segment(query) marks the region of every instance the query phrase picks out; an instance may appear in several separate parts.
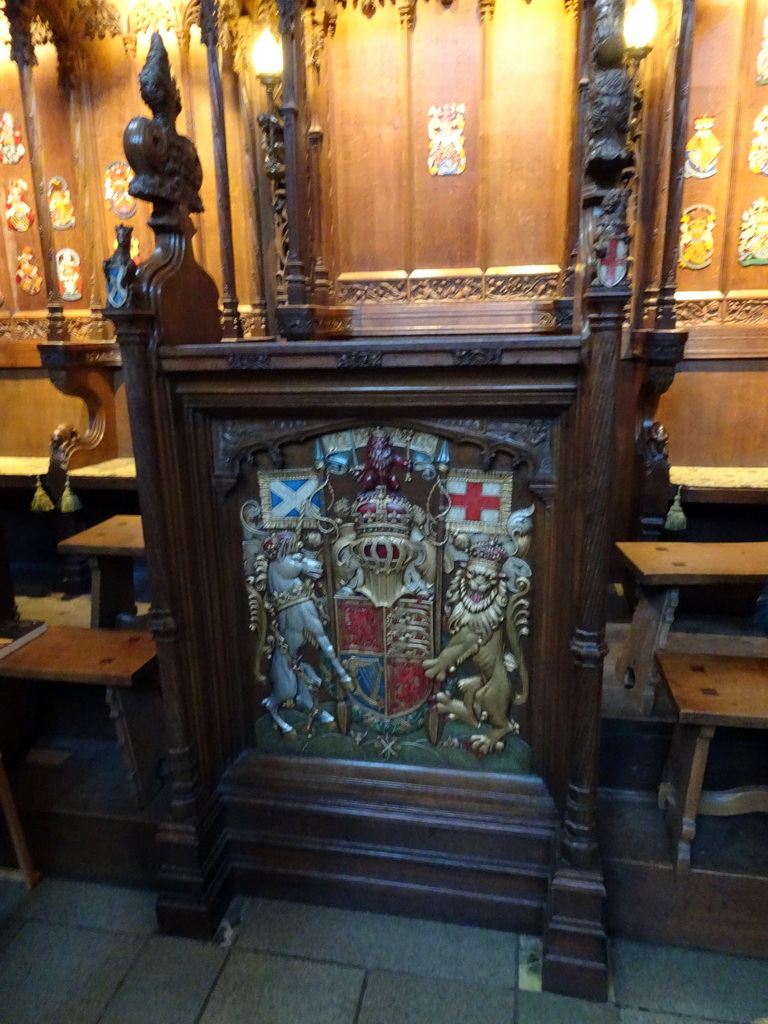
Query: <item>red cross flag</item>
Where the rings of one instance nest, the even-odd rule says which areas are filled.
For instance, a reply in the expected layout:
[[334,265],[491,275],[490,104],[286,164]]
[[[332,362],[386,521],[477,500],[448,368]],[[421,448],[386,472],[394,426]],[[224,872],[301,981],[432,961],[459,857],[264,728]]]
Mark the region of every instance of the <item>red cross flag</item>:
[[459,471],[450,474],[447,481],[447,489],[450,500],[447,521],[453,529],[461,531],[498,533],[503,531],[511,511],[512,474]]

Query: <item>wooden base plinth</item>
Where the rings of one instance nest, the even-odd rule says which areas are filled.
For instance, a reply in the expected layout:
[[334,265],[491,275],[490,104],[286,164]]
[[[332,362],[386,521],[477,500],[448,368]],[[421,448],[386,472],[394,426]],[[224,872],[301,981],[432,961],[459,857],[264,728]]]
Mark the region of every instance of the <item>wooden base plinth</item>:
[[557,819],[553,803],[541,779],[344,762],[246,754],[230,769],[222,784],[235,878],[238,891],[513,930],[541,933]]
[[216,795],[195,823],[186,824],[169,821],[160,826],[157,836],[162,862],[159,879],[160,893],[156,906],[157,925],[162,933],[200,939],[211,939],[232,897],[232,877],[222,803]]
[[542,983],[545,990],[595,1001],[607,1001],[609,981],[606,935],[603,925],[603,906],[606,892],[600,871],[557,868],[550,889],[547,924],[545,929]]

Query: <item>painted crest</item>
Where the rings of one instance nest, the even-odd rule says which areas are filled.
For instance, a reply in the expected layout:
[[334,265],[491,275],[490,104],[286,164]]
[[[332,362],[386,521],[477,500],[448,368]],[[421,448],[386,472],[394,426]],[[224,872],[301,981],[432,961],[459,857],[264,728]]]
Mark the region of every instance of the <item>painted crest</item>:
[[6,204],[6,210],[5,215],[8,226],[13,230],[19,232],[26,232],[34,222],[35,218],[33,211],[27,200],[28,186],[24,179],[15,179],[9,183]]
[[626,240],[613,238],[607,243],[607,252],[596,260],[596,275],[599,282],[605,287],[615,287],[625,280],[628,272],[628,246]]
[[765,106],[755,120],[753,128],[755,134],[750,147],[748,158],[749,170],[757,174],[768,174],[768,106]]
[[688,206],[682,213],[679,263],[680,267],[693,270],[702,270],[710,265],[714,249],[715,208],[706,204]]
[[760,51],[759,51],[756,63],[757,71],[757,85],[768,85],[768,17],[763,22],[763,34]]
[[30,295],[35,295],[39,293],[43,284],[43,277],[35,262],[33,251],[30,247],[25,247],[18,256],[17,261],[16,280],[21,290]]
[[433,106],[429,108],[428,115],[429,119],[428,126],[429,145],[428,162],[429,173],[434,176],[459,175],[466,169],[466,159],[464,133],[466,109],[466,104],[447,104],[437,107]]
[[65,248],[56,253],[56,263],[59,285],[59,292],[62,299],[66,301],[78,301],[82,296],[82,277],[80,267],[80,258],[76,251],[70,248]]
[[124,224],[116,224],[116,238],[112,255],[102,263],[105,276],[107,292],[107,305],[116,308],[121,308],[129,302],[131,284],[136,274],[136,265],[132,257],[133,228]]
[[[137,267],[141,261],[140,241],[137,237],[132,235],[130,241],[130,258]],[[113,245],[113,252],[118,248],[118,243],[116,239]]]
[[121,218],[126,219],[133,216],[137,207],[137,200],[130,195],[128,190],[130,183],[134,176],[133,172],[126,161],[113,161],[107,167],[105,177],[105,198],[108,203],[113,214]]
[[66,180],[58,175],[50,179],[48,190],[48,196],[51,224],[54,229],[61,230],[66,230],[75,226],[75,214],[70,192]]
[[406,762],[476,768],[478,759],[492,754],[501,770],[509,770],[521,747],[507,744],[517,731],[512,706],[527,699],[527,673],[520,640],[527,630],[531,570],[524,558],[529,541],[533,507],[513,512],[513,473],[452,469],[448,443],[433,435],[386,427],[317,436],[310,466],[288,470],[258,469],[258,499],[250,498],[241,507],[245,582],[255,643],[256,680],[270,689],[262,704],[267,713],[256,721],[257,745],[270,750],[285,750],[359,759],[402,759]]
[[25,153],[25,148],[21,141],[21,130],[16,128],[13,116],[9,111],[3,111],[0,115],[0,163],[12,165],[19,163]]
[[742,219],[738,247],[738,259],[740,264],[744,266],[763,265],[768,264],[768,199],[761,197],[753,203],[744,213]]
[[705,116],[694,120],[694,134],[687,144],[684,173],[685,177],[692,178],[705,179],[713,176],[717,170],[717,158],[723,148],[713,131],[714,117]]

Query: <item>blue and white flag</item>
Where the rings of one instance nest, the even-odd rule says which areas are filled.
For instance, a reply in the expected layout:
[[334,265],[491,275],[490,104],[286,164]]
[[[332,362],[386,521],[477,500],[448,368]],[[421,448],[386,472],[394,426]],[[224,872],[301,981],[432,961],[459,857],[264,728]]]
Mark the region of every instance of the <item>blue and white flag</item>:
[[323,511],[322,485],[316,476],[308,476],[306,470],[295,472],[263,472],[259,474],[264,525],[268,527],[291,526],[302,514],[307,518],[317,518]]

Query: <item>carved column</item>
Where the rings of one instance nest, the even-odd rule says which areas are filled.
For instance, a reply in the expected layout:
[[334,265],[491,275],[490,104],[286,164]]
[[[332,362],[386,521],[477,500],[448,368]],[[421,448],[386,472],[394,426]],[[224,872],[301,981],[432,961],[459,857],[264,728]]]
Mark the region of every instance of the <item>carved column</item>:
[[277,0],[280,33],[283,47],[282,103],[280,110],[283,121],[285,156],[288,250],[286,269],[287,301],[289,305],[304,305],[307,301],[306,258],[305,240],[307,200],[306,187],[306,176],[302,154],[300,115],[298,100],[298,76],[303,65],[302,22],[298,0]]
[[661,274],[661,286],[657,303],[655,323],[657,328],[674,328],[676,324],[675,307],[676,276],[679,251],[680,223],[684,182],[684,172],[694,25],[694,0],[683,0],[682,11],[675,66],[675,99],[673,115],[671,152],[668,197]]
[[180,589],[178,566],[194,545],[189,522],[169,522],[165,510],[179,500],[182,453],[174,445],[170,423],[173,413],[157,380],[157,345],[220,342],[221,330],[215,283],[195,262],[191,244],[192,226],[187,212],[202,210],[199,190],[203,175],[194,145],[176,132],[175,121],[180,111],[179,94],[160,35],[155,32],[140,80],[143,98],[152,109],[153,119],[133,118],[124,135],[125,155],[136,173],[129,190],[137,198],[154,203],[149,223],[156,235],[156,248],[136,272],[127,255],[115,278],[116,262],[106,266],[108,295],[121,306],[108,306],[106,312],[114,324],[121,349],[134,447],[153,607],[151,623],[157,645],[167,736],[172,795],[171,818],[160,826],[158,836],[163,862],[161,870],[162,893],[157,904],[159,928],[202,937],[210,934],[228,899],[225,876],[221,871],[216,797],[206,797],[200,778],[200,751],[206,743],[190,709],[201,699],[196,677],[201,668],[185,657],[184,638],[194,629],[188,600]]
[[218,0],[201,0],[201,26],[202,38],[207,50],[208,69],[212,115],[213,141],[223,288],[222,303],[224,336],[231,338],[243,338],[243,330],[239,312],[235,281],[234,254],[224,104],[219,62],[219,9]]
[[314,256],[313,277],[313,301],[326,306],[330,296],[330,280],[323,256],[322,205],[321,172],[320,154],[323,136],[322,128],[314,122],[307,133],[310,147],[312,194],[312,221],[313,235],[312,244]]
[[39,118],[33,80],[33,68],[37,63],[31,36],[29,14],[22,0],[6,0],[5,13],[9,23],[11,35],[11,58],[17,64],[29,151],[29,156],[34,186],[37,197],[37,220],[43,258],[43,267],[47,293],[49,322],[48,335],[51,340],[66,340],[69,335],[59,294],[58,278],[46,184],[44,179],[42,141],[38,128]]
[[589,76],[589,44],[593,5],[589,1],[576,6],[574,16],[577,20],[576,33],[577,44],[574,59],[574,80],[576,88],[576,102],[572,110],[572,125],[568,203],[567,212],[567,228],[560,291],[560,296],[555,303],[556,326],[564,330],[578,329],[581,317],[581,309],[574,309],[575,299],[581,298],[576,285],[576,271],[579,255],[579,241],[582,213],[582,191],[584,148],[584,134]]
[[[605,894],[597,847],[596,810],[602,668],[605,655],[605,605],[610,548],[609,515],[614,449],[615,392],[625,306],[629,300],[629,236],[627,222],[628,185],[632,158],[628,145],[630,86],[624,61],[623,0],[596,0],[589,49],[589,78],[585,124],[585,175],[582,194],[581,259],[585,269],[584,306],[589,326],[577,412],[578,457],[576,467],[583,519],[577,526],[578,544],[575,626],[571,646],[573,656],[570,755],[561,851],[551,885],[544,945],[544,988],[594,999],[608,998],[607,943],[602,921],[602,906]],[[571,953],[576,935],[582,952],[577,962]]]

